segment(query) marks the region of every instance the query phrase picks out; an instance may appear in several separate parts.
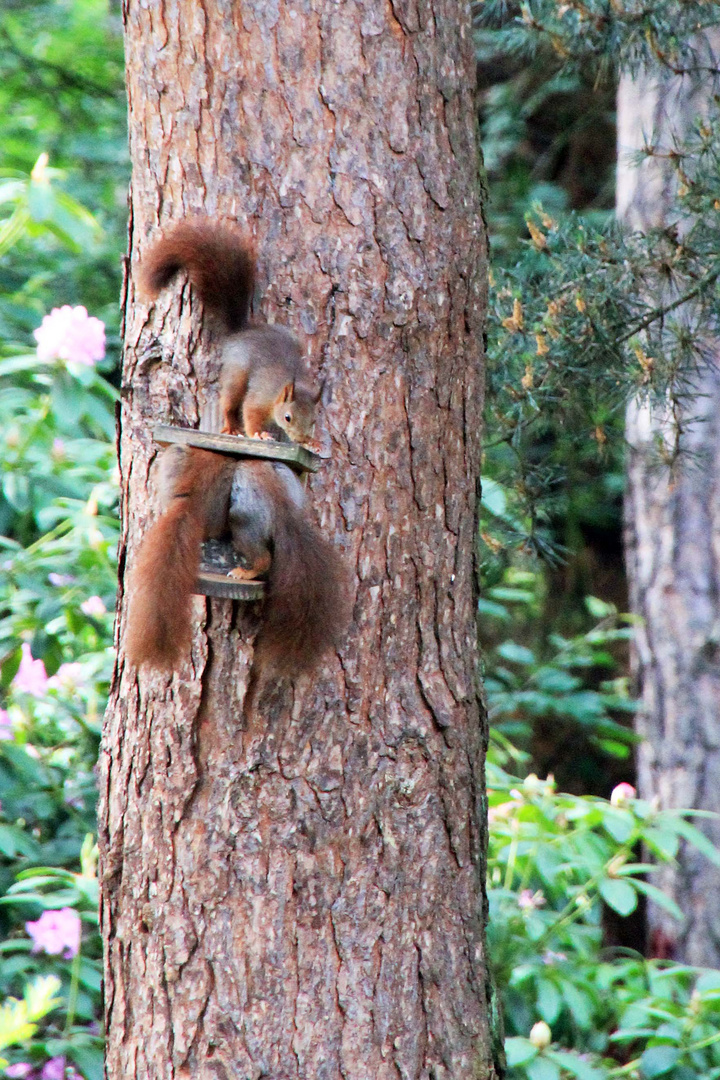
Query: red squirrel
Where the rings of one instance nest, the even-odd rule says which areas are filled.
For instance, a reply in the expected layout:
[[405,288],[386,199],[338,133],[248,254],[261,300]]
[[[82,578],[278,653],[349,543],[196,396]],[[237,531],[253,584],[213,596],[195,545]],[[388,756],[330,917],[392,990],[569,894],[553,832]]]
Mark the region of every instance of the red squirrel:
[[249,312],[255,277],[255,258],[251,245],[236,226],[199,219],[174,225],[156,241],[141,261],[138,280],[141,293],[154,299],[179,271],[184,270],[207,310],[219,320],[225,334],[220,381],[220,403],[223,432],[263,438],[285,438],[315,448],[312,438],[316,408],[323,388],[313,391],[307,384],[299,342],[286,328],[267,325],[249,326]]
[[348,583],[345,568],[337,551],[303,515],[303,487],[288,466],[255,460],[238,461],[223,455],[199,449],[174,446],[163,452],[159,477],[165,510],[143,538],[130,578],[126,656],[133,666],[147,665],[158,670],[173,670],[188,653],[192,636],[191,601],[200,564],[202,540],[230,534],[240,565],[232,574],[243,579],[267,575],[267,590],[262,623],[256,643],[255,659],[259,669],[292,676],[311,669],[326,651],[337,645],[349,617]]

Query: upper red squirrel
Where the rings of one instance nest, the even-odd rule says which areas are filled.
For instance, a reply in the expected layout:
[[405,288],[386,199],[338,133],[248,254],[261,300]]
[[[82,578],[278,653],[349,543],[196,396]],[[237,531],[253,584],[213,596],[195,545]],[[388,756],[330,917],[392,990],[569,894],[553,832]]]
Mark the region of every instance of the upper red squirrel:
[[313,391],[307,384],[299,342],[286,328],[268,325],[249,327],[249,311],[255,277],[255,259],[251,245],[236,226],[199,220],[175,225],[154,243],[142,260],[139,271],[140,290],[154,299],[178,271],[185,270],[206,308],[219,318],[227,337],[224,343],[220,387],[220,402],[223,432],[234,434],[243,432],[250,437],[286,437],[301,444],[311,445],[317,404],[323,389]]
[[195,589],[203,539],[230,534],[240,565],[233,575],[250,579],[266,573],[268,580],[263,620],[256,643],[256,660],[259,668],[290,676],[311,669],[325,651],[337,644],[349,618],[347,576],[340,555],[305,517],[302,509],[303,489],[295,474],[286,466],[265,461],[238,461],[210,451],[173,446],[163,454],[159,479],[165,510],[143,539],[129,582],[130,595],[126,651],[129,663],[167,670],[176,667],[188,650],[192,636],[190,598]]

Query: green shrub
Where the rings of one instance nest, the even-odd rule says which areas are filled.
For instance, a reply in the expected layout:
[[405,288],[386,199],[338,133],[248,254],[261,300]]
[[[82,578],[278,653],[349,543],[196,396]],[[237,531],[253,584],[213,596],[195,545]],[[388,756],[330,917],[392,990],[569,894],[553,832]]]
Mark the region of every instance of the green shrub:
[[636,797],[630,785],[618,785],[610,801],[557,793],[553,783],[530,775],[523,781],[512,777],[491,760],[488,770],[490,816],[488,947],[505,1018],[507,1055],[513,1079],[554,1080],[570,1076],[591,1080],[623,1076],[646,1078],[663,1075],[672,1080],[709,1080],[720,1075],[720,972],[694,969],[667,961],[649,960],[628,950],[603,950],[601,912],[603,902],[621,916],[629,915],[645,895],[680,919],[678,908],[648,880],[655,866],[637,860],[641,849],[651,853],[659,863],[673,858],[681,840],[691,843],[719,865],[720,855],[688,820],[689,812],[663,811]]
[[[96,794],[94,770],[113,659],[112,620],[116,584],[117,472],[113,442],[116,392],[101,374],[104,335],[101,325],[80,308],[54,311],[42,324],[38,343],[2,335],[3,326],[21,327],[30,309],[24,289],[19,296],[0,291],[0,425],[5,435],[0,451],[0,788],[0,998],[0,1051],[5,1053],[8,1075],[44,1079],[73,1075],[102,1080],[101,946],[97,928],[98,893],[94,845]],[[79,238],[73,227],[96,234],[96,222],[56,185],[56,179],[42,160],[30,176],[0,180],[0,250],[24,239],[72,249]]]

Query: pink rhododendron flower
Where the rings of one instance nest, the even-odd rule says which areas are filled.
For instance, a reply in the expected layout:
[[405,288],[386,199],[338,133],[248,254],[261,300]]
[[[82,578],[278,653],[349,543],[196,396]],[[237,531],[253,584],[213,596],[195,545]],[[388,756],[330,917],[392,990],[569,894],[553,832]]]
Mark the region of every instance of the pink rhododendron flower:
[[75,362],[91,366],[105,355],[105,329],[102,321],[94,317],[90,317],[85,307],[64,305],[61,308],[52,308],[51,314],[44,317],[40,327],[33,332],[37,343],[37,355],[40,360],[49,361],[57,359]]
[[78,661],[71,663],[66,663],[61,665],[55,675],[48,679],[48,687],[58,689],[73,690],[83,683],[82,666]]
[[542,957],[542,962],[547,965],[551,965],[557,963],[567,960],[567,954],[560,952],[555,952],[551,950],[547,950]]
[[81,604],[81,609],[83,613],[89,616],[100,616],[106,613],[107,609],[103,601],[99,596],[95,595],[90,597]]
[[636,798],[636,789],[629,783],[624,782],[617,785],[613,790],[610,797],[611,806],[618,807],[625,806],[630,800]]
[[70,575],[65,575],[54,572],[50,572],[48,575],[48,579],[53,586],[60,587],[72,584],[75,579]]
[[79,914],[72,908],[66,907],[61,909],[44,911],[38,920],[27,922],[25,926],[28,935],[33,938],[32,952],[43,951],[51,955],[63,954],[66,959],[75,956],[79,950],[81,937],[81,923]]
[[25,1078],[32,1070],[32,1066],[28,1063],[24,1062],[20,1062],[9,1066],[5,1070],[5,1076],[13,1080]]
[[65,1060],[64,1056],[58,1056],[51,1059],[46,1062],[41,1071],[41,1080],[65,1080]]
[[513,813],[521,804],[516,801],[509,801],[489,808],[488,813],[488,819],[490,823],[494,823],[503,819],[510,817]]
[[542,906],[546,903],[543,893],[539,890],[534,893],[529,889],[523,889],[518,897],[518,906],[523,910],[530,910]]
[[39,659],[33,659],[29,643],[23,643],[21,648],[22,654],[21,663],[13,681],[13,686],[15,690],[26,693],[36,697],[42,697],[46,691],[48,678],[43,661]]

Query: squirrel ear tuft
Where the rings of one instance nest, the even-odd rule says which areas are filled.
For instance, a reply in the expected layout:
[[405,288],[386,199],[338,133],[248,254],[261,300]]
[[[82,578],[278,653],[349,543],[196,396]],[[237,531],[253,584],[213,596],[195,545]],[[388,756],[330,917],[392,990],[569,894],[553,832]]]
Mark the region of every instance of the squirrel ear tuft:
[[285,384],[278,395],[276,403],[281,404],[293,401],[295,394],[295,388],[294,381]]

